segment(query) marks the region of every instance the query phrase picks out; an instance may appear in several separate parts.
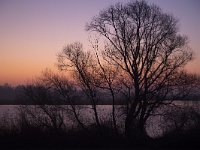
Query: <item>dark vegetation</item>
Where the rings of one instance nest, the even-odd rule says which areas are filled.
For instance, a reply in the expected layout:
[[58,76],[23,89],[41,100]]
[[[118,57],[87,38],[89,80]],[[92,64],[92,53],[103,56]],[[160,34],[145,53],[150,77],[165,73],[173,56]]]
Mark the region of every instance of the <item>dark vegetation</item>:
[[[154,149],[167,148],[179,148],[183,149],[185,148],[190,149],[199,147],[200,131],[200,114],[199,109],[194,109],[194,107],[185,106],[183,107],[172,106],[167,109],[163,111],[159,125],[162,126],[162,132],[159,136],[153,137],[146,136],[146,137],[140,135],[140,132],[134,131],[135,136],[129,137],[125,136],[123,130],[116,134],[111,122],[107,121],[101,121],[101,125],[100,127],[93,123],[89,123],[83,118],[85,125],[87,125],[87,129],[83,129],[72,115],[68,116],[70,114],[66,111],[59,108],[59,115],[57,111],[59,106],[32,106],[32,110],[29,106],[18,106],[18,113],[17,117],[13,118],[5,114],[1,117],[0,132],[0,143],[2,147],[11,148],[39,148],[43,147],[48,148],[96,148],[128,148],[132,147],[139,148],[150,148]],[[66,116],[62,116],[61,113],[67,113]],[[64,119],[71,117],[68,121],[64,121]],[[70,125],[74,122],[74,126]],[[40,114],[37,112],[40,111]],[[42,113],[43,110],[43,116]]]
[[[87,24],[86,30],[97,38],[90,39],[92,50],[88,51],[84,51],[82,43],[77,42],[67,45],[57,56],[58,60],[57,64],[59,69],[65,74],[54,73],[49,70],[44,71],[40,78],[29,85],[18,87],[19,93],[17,97],[19,104],[25,104],[18,107],[18,114],[15,118],[8,121],[9,117],[4,116],[1,120],[1,144],[6,146],[31,147],[113,147],[135,147],[158,148],[164,147],[173,148],[177,147],[182,148],[190,148],[195,146],[199,146],[200,132],[200,116],[199,109],[183,105],[178,107],[175,100],[187,100],[192,99],[198,96],[200,79],[198,75],[191,74],[184,71],[184,67],[192,58],[193,53],[189,47],[187,37],[178,33],[177,19],[171,15],[163,12],[160,8],[144,1],[133,1],[126,4],[117,4],[109,7],[102,11]],[[153,124],[160,124],[163,133],[156,137],[151,137],[147,131],[147,126],[150,119],[155,116],[160,116],[159,122],[152,122]],[[110,104],[112,110],[102,118],[103,110],[98,109],[99,104]],[[76,105],[78,104],[88,104],[86,105]],[[90,115],[91,119],[86,118]]]

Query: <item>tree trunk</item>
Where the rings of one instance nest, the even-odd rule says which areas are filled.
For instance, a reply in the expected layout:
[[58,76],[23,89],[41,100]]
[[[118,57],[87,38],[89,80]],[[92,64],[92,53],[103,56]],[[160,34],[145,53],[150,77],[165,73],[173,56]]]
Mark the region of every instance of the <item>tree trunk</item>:
[[129,119],[131,120],[126,120],[125,129],[125,136],[129,138],[133,138],[139,140],[143,140],[147,138],[148,136],[146,132],[146,130],[144,124],[140,124],[138,120],[134,119]]
[[93,107],[95,118],[96,123],[97,127],[101,128],[100,127],[100,123],[97,111],[96,106],[96,104],[93,104]]
[[110,85],[110,89],[112,97],[112,116],[113,122],[115,133],[116,134],[118,134],[117,126],[115,112],[115,98],[114,93]]

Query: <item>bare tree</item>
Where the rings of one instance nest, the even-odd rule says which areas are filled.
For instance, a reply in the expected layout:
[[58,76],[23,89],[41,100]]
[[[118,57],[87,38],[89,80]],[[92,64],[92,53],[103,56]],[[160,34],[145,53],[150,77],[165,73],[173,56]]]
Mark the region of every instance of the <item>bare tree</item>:
[[78,82],[81,86],[82,89],[86,95],[90,100],[94,113],[96,124],[99,128],[100,126],[100,122],[99,117],[97,111],[97,107],[96,107],[98,100],[96,83],[95,78],[95,69],[96,65],[92,56],[90,53],[91,52],[84,52],[83,49],[82,44],[81,44],[77,42],[69,45],[64,48],[62,52],[58,55],[58,67],[62,70],[71,70],[72,71],[74,76]]
[[107,43],[103,52],[105,58],[115,66],[119,66],[125,75],[130,77],[134,92],[133,98],[129,102],[130,109],[128,111],[125,123],[125,129],[126,135],[131,134],[132,129],[136,128],[140,130],[142,134],[145,134],[145,125],[146,121],[156,108],[161,105],[169,103],[169,98],[166,102],[166,98],[170,91],[170,87],[173,86],[176,79],[176,75],[186,63],[192,59],[192,53],[187,46],[187,37],[178,34],[177,20],[172,15],[165,13],[158,7],[154,5],[151,5],[144,1],[137,1],[135,2],[130,2],[126,4],[121,4],[119,3],[108,8],[100,12],[100,14],[92,19],[92,20],[87,26],[87,31],[93,31],[100,34]]
[[91,40],[91,44],[93,49],[95,53],[93,54],[95,54],[98,66],[96,70],[97,73],[96,76],[95,80],[98,81],[96,85],[98,87],[103,90],[107,90],[110,94],[112,98],[112,120],[114,129],[116,134],[118,133],[116,117],[116,107],[115,109],[116,101],[116,93],[120,92],[119,91],[119,87],[116,85],[118,84],[116,79],[117,79],[119,75],[118,71],[119,71],[118,67],[113,68],[111,64],[103,59],[100,60],[99,49],[99,42],[96,38],[94,44]]
[[58,131],[64,128],[65,128],[64,117],[62,106],[54,104],[55,98],[52,93],[49,89],[38,82],[37,83],[30,85],[28,85],[24,87],[25,92],[25,96],[28,98],[25,100],[34,105],[26,105],[19,107],[20,116],[23,122],[21,123],[25,123],[27,125],[32,125],[36,127],[44,127]]
[[56,74],[49,70],[45,70],[47,71],[43,72],[43,77],[42,75],[41,80],[46,88],[47,87],[49,88],[47,89],[52,89],[52,90],[57,92],[59,94],[59,98],[57,95],[57,101],[62,101],[59,103],[63,104],[67,104],[71,107],[70,108],[66,107],[68,108],[61,107],[64,109],[69,113],[71,112],[75,118],[75,119],[78,123],[83,129],[87,130],[84,124],[80,119],[79,114],[79,109],[75,102],[77,91],[77,90],[73,82],[68,80],[66,77]]

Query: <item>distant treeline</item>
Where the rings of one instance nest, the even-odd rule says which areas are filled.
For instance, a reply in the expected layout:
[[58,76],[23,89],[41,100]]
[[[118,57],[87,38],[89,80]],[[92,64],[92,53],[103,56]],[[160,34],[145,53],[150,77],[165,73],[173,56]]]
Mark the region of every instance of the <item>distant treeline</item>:
[[[40,96],[41,97],[37,100],[33,100],[28,97],[27,96],[26,90],[32,86],[33,85],[24,86],[26,85],[19,85],[14,87],[8,84],[3,84],[5,85],[0,85],[0,105],[41,105],[45,104],[50,105],[66,105],[70,104],[66,101],[61,100],[58,92],[57,94],[56,91],[43,91],[46,89],[43,87],[35,87],[32,89],[33,91],[34,92],[38,94],[38,93],[42,92],[44,93],[47,92],[49,93],[45,93],[49,95],[49,98]],[[77,105],[90,105],[91,103],[89,99],[85,96],[81,90],[75,92],[76,96],[73,99],[74,104]],[[112,105],[112,102],[109,97],[104,93],[102,93],[100,94],[103,99],[102,99],[96,103],[99,105]],[[117,98],[116,101],[116,105],[120,105],[124,104],[125,99],[124,101],[122,98],[119,98],[123,96],[119,96],[118,100]]]
[[[0,105],[43,105],[43,104],[52,105],[56,104],[63,105],[68,105],[69,103],[60,99],[59,98],[59,94],[54,91],[51,91],[51,93],[48,93],[51,95],[51,99],[44,99],[36,101],[34,101],[26,97],[26,90],[25,92],[26,86],[24,85],[12,86],[8,84],[3,84],[5,85],[0,85]],[[76,96],[73,100],[75,105],[89,105],[91,104],[89,99],[87,99],[82,92],[83,91],[76,91]],[[104,93],[102,93],[100,94],[101,100],[97,102],[97,105],[112,105],[112,102],[109,96],[105,96],[107,95]],[[200,101],[200,94],[198,91],[194,91],[193,94],[191,94],[186,97],[177,100],[181,100],[186,101],[186,100],[191,101]],[[115,104],[117,105],[121,105],[125,104],[125,100],[126,101],[123,97],[123,95],[118,95],[118,97]]]

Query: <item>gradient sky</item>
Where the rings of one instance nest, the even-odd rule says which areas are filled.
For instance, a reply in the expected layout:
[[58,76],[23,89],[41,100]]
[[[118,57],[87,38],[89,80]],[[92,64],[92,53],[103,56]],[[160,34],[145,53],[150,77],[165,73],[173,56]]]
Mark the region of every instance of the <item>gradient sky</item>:
[[[85,30],[85,24],[90,21],[93,16],[97,15],[99,11],[116,2],[119,2],[119,0],[0,0],[0,84],[8,83],[13,85],[25,83],[31,80],[37,76],[47,67],[56,70],[56,54],[66,45],[75,41],[81,41],[87,48],[89,44],[88,39],[89,35]],[[200,37],[199,39],[200,31],[200,0],[149,0],[150,3],[156,4],[162,8],[164,12],[169,12],[179,19],[180,23],[180,33],[187,35],[190,41],[190,46],[193,50],[195,59],[187,66],[187,70],[194,73],[200,73]],[[131,0],[121,0],[123,3]]]

